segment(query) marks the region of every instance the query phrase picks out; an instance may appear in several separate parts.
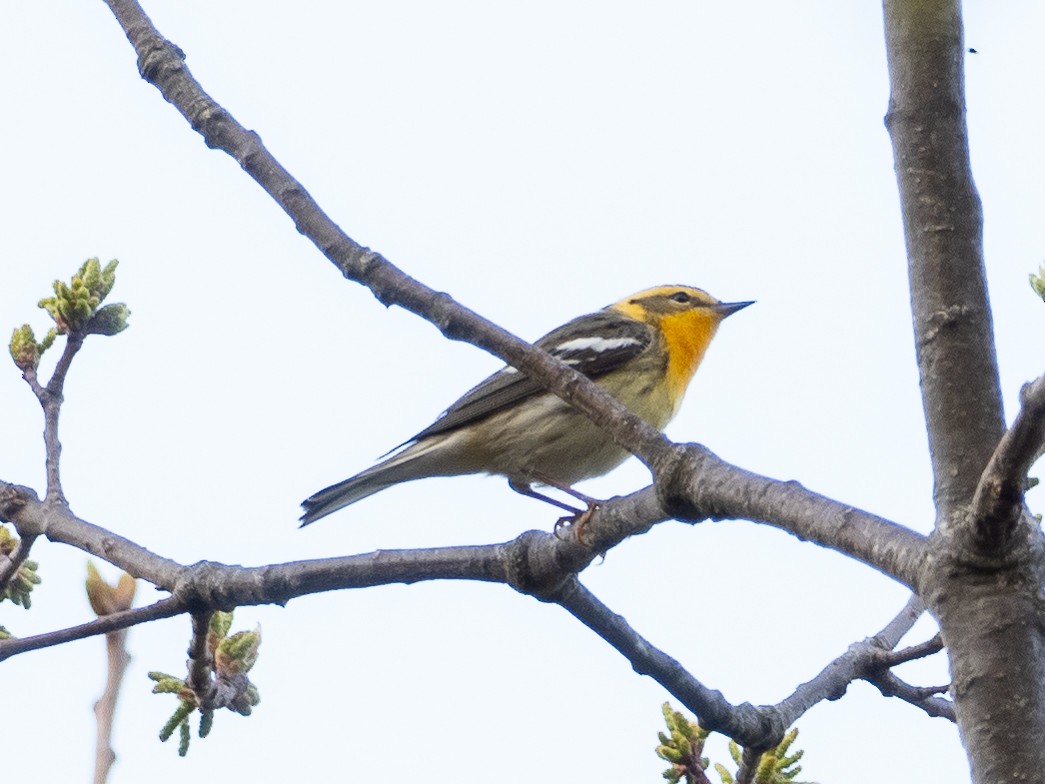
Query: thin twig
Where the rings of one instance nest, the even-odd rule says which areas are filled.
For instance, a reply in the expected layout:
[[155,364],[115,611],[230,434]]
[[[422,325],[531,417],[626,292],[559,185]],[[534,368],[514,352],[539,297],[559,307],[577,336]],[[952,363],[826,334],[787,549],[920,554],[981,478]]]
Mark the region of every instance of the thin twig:
[[785,729],[793,724],[813,706],[824,700],[836,700],[843,696],[852,682],[879,671],[881,667],[879,657],[882,652],[891,650],[910,629],[924,610],[921,600],[913,594],[898,614],[881,630],[871,637],[851,645],[847,651],[832,661],[810,680],[797,687],[793,693],[772,708],[780,713]]
[[0,640],[0,662],[15,655],[91,637],[144,623],[175,616],[183,613],[187,608],[176,599],[171,597],[162,600],[151,605],[111,614],[81,625],[29,637]]
[[944,648],[941,635],[937,633],[934,637],[916,645],[905,648],[899,651],[893,651],[883,652],[882,659],[886,666],[892,667],[929,656],[939,652]]
[[[58,424],[65,381],[73,359],[83,344],[84,335],[69,335],[62,354],[46,387],[40,384],[35,366],[23,369],[23,378],[39,401],[44,414],[45,423],[44,432],[47,485],[46,501],[54,503],[66,504],[61,484],[60,471],[61,444],[58,435]],[[0,560],[0,594],[4,590],[28,556],[38,535],[19,529],[20,541],[14,552],[9,556]]]
[[905,605],[892,620],[883,629],[873,636],[874,641],[884,650],[891,651],[912,628],[925,611],[925,605],[917,594],[911,593]]
[[59,419],[64,396],[64,385],[74,357],[82,347],[85,335],[81,333],[69,333],[63,351],[46,386],[42,388],[37,384],[30,383],[43,409],[45,421],[44,436],[46,455],[46,465],[47,485],[46,500],[55,503],[66,504],[61,482],[60,469],[60,460],[62,448],[59,438]]
[[[105,784],[116,755],[112,745],[112,734],[119,692],[130,657],[126,649],[127,628],[122,628],[106,632],[107,674],[105,687],[101,696],[94,706],[97,725],[95,763],[95,784]],[[87,572],[86,590],[89,603],[99,619],[130,610],[133,604],[136,591],[136,582],[129,574],[123,573],[115,584],[111,585],[104,580],[93,564],[89,562]]]
[[907,683],[889,671],[884,671],[865,679],[877,688],[886,697],[896,697],[922,710],[930,716],[944,718],[952,722],[956,722],[956,716],[953,701],[936,696],[949,691],[949,686],[917,687]]
[[196,696],[198,703],[205,706],[209,705],[214,691],[212,676],[213,663],[209,643],[210,624],[213,616],[213,611],[191,613],[192,625],[192,636],[188,652],[189,658],[187,662],[188,672],[187,684]]
[[97,725],[94,784],[105,784],[116,755],[111,743],[113,727],[119,692],[130,658],[126,648],[127,628],[106,632],[107,670],[106,685],[102,695],[94,706]]

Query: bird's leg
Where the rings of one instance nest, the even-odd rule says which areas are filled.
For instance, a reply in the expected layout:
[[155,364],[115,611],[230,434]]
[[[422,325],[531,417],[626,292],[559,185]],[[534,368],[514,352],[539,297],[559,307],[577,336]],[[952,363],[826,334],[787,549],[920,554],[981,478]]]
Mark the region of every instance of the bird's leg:
[[[510,488],[520,494],[543,501],[559,508],[577,515],[581,514],[584,510],[579,510],[565,503],[551,497],[535,491],[529,483],[518,482],[510,479],[509,484]],[[564,489],[555,484],[550,483],[543,480],[537,480],[544,484],[548,484],[559,489]],[[576,496],[581,500],[591,500],[584,496]],[[571,489],[568,494],[572,495],[576,492]]]
[[602,502],[578,491],[570,486],[539,475],[534,475],[533,480],[557,489],[585,503],[585,509],[577,509],[548,496],[535,491],[529,483],[523,483],[509,480],[510,487],[518,493],[544,501],[571,513],[558,519],[555,524],[554,531],[557,537],[561,528],[567,525],[576,530],[577,540],[584,544],[584,528],[597,508]]

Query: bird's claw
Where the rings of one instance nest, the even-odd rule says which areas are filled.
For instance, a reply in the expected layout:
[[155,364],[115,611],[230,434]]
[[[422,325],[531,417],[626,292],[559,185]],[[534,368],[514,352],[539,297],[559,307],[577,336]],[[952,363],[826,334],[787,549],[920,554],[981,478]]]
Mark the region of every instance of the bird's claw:
[[554,525],[553,532],[557,539],[566,541],[562,533],[564,528],[568,527],[574,534],[576,541],[585,546],[592,544],[585,538],[585,527],[595,512],[600,506],[599,502],[589,498],[585,509],[570,515],[560,517]]

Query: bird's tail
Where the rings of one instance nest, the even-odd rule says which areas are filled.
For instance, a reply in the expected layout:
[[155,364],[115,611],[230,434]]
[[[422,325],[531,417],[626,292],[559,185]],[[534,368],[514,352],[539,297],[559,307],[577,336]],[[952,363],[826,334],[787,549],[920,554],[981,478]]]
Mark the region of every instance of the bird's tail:
[[310,524],[342,508],[396,484],[424,477],[457,473],[453,470],[439,470],[438,450],[429,448],[436,445],[423,442],[413,444],[404,450],[356,475],[317,492],[302,502],[304,513],[300,518],[302,527]]

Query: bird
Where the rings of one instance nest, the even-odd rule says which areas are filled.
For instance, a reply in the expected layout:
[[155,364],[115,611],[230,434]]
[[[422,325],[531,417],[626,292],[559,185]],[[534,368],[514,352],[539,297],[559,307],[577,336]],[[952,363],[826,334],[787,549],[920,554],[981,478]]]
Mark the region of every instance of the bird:
[[[506,476],[512,489],[579,514],[579,510],[533,489],[534,484],[558,488],[588,503],[589,514],[596,502],[571,488],[580,481],[608,473],[630,455],[584,415],[515,368],[507,365],[464,394],[429,426],[386,454],[385,459],[356,475],[316,492],[302,503],[301,526],[308,525],[362,499],[400,483],[428,477],[486,474]],[[754,302],[720,302],[702,289],[681,285],[661,285],[635,293],[596,312],[580,316],[549,332],[534,344],[591,379],[632,412],[658,429],[663,429],[679,409],[686,390],[722,320]]]

